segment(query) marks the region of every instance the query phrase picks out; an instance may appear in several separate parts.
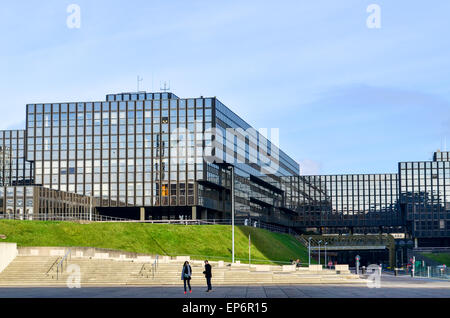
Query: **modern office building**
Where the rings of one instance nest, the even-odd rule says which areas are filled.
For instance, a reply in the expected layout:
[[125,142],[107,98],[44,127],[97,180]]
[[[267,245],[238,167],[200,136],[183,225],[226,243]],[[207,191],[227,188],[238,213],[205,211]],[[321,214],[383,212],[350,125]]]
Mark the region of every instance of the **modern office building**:
[[54,190],[40,186],[32,186],[16,186],[0,187],[0,217],[24,220],[59,220],[63,215],[65,220],[85,220],[91,217],[90,213],[91,211],[90,198],[77,194]]
[[33,162],[25,159],[26,130],[6,130],[0,132],[0,218],[14,218],[30,220],[39,219],[53,218],[53,216],[63,214],[74,219],[89,216],[90,208],[90,199],[73,193],[57,191],[34,185],[34,171]]
[[306,205],[299,217],[299,222],[305,226],[325,228],[325,232],[375,233],[394,233],[403,232],[402,226],[403,222],[402,213],[399,207],[398,178],[397,174],[356,174],[354,175],[331,175],[305,176],[301,179],[317,187],[306,186],[304,187],[311,204]]
[[[448,152],[436,152],[432,162],[400,162],[398,173],[341,175],[300,176],[298,163],[277,147],[272,141],[277,132],[267,130],[263,133],[253,128],[215,97],[181,98],[170,92],[158,93],[137,92],[106,95],[105,100],[97,101],[28,104],[26,111],[26,130],[0,132],[0,196],[3,200],[0,206],[0,216],[33,211],[43,217],[53,215],[83,217],[91,204],[95,213],[131,219],[230,219],[233,200],[237,219],[247,219],[300,230],[314,230],[321,233],[404,233],[411,238],[416,238],[416,244],[449,244],[450,232],[450,157]],[[70,204],[57,205],[58,199]]]
[[25,147],[26,141],[25,137],[26,133],[25,130],[6,130],[4,131],[0,131],[0,186],[17,185],[30,185],[34,183],[33,178],[33,167],[32,162],[25,160]]
[[414,239],[415,246],[450,246],[450,159],[449,152],[436,151],[433,156],[433,161],[399,162],[397,174],[309,176],[302,176],[301,180],[307,180],[310,186],[305,187],[308,196],[304,196],[306,203],[310,200],[311,204],[305,204],[298,217],[300,226],[313,227],[320,232],[329,233],[405,233],[410,238]]
[[417,238],[419,246],[450,246],[450,167],[449,152],[435,152],[433,158],[434,161],[410,162],[399,162],[399,169],[400,191],[400,205],[405,214],[405,221],[408,231],[412,237]]
[[27,146],[26,159],[35,164],[35,183],[55,190],[64,191],[101,199],[95,209],[101,213],[128,218],[230,218],[230,198],[232,171],[228,167],[233,166],[236,216],[257,218],[262,221],[287,225],[292,225],[294,212],[288,208],[281,184],[286,177],[298,177],[299,165],[224,105],[216,98],[202,98],[182,99],[171,93],[139,93],[108,94],[105,101],[67,103],[27,104]]

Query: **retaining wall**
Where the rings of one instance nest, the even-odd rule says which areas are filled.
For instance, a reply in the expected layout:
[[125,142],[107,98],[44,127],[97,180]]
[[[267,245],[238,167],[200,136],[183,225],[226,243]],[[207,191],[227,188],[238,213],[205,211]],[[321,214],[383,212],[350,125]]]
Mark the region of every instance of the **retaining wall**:
[[2,243],[4,242],[0,243],[0,272],[1,272],[8,266],[10,262],[14,260],[14,258],[18,255],[17,244],[15,243]]

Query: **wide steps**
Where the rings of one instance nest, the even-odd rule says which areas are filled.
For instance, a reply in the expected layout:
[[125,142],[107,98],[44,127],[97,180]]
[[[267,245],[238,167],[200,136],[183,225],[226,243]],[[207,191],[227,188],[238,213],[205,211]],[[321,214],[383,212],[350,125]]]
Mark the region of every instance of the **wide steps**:
[[[18,256],[0,275],[0,286],[66,286],[66,282],[72,273],[67,273],[67,267],[72,264],[79,265],[82,286],[118,286],[122,285],[157,286],[165,285],[174,286],[184,285],[181,278],[182,263],[159,263],[156,272],[152,272],[153,268],[152,264],[128,261],[121,261],[91,258],[70,258],[64,265],[64,273],[60,274],[57,281],[54,268],[46,275],[50,268],[60,257],[54,256],[50,257],[34,256]],[[286,285],[293,284],[344,284],[365,283],[357,275],[349,274],[338,274],[334,271],[329,270],[317,271],[312,271],[302,268],[292,272],[284,272],[277,266],[271,266],[269,271],[258,271],[254,268],[250,268],[246,266],[213,266],[213,273],[212,284],[217,286],[226,285],[261,285],[282,284]],[[197,286],[204,286],[206,282],[203,273],[204,267],[198,264],[191,264],[193,274],[191,284]]]

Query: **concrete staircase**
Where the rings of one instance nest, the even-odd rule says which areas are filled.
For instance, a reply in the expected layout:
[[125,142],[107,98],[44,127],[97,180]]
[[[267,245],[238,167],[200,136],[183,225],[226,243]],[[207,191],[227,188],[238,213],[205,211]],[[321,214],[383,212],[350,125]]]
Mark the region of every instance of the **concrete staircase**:
[[0,274],[0,286],[36,286],[52,284],[55,280],[50,272],[48,276],[47,272],[51,267],[60,257],[52,256],[41,257],[27,256],[17,256]]
[[[182,261],[171,261],[167,263],[159,263],[155,272],[153,263],[149,263],[125,260],[99,259],[84,257],[68,259],[64,269],[64,273],[56,279],[56,268],[54,264],[60,260],[61,256],[17,256],[0,275],[0,286],[66,286],[67,279],[74,274],[67,271],[69,265],[74,264],[78,265],[80,270],[81,286],[119,286],[130,285],[141,286],[182,285],[181,277]],[[250,267],[244,264],[240,265],[220,264],[216,262],[211,262],[213,269],[212,285],[216,286],[225,285],[265,285],[276,284],[280,285],[295,284],[360,284],[366,282],[357,276],[344,271],[338,274],[333,270],[317,270],[305,268],[300,268],[290,271],[283,270],[282,266],[274,266]],[[192,275],[191,285],[205,285],[205,279],[203,273],[203,265],[201,261],[191,261]]]

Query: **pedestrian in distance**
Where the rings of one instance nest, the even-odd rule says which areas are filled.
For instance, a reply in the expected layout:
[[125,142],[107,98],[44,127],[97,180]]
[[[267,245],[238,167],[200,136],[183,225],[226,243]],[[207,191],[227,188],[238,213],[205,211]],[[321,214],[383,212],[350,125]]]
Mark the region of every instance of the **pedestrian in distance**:
[[189,293],[192,293],[190,282],[192,275],[192,271],[191,266],[190,266],[188,261],[185,261],[183,267],[181,274],[181,279],[183,280],[184,284],[184,294],[188,293],[187,292],[186,285],[188,285],[189,291]]
[[205,270],[203,273],[205,276],[207,283],[207,288],[206,292],[210,292],[212,289],[211,282],[212,274],[212,270],[211,266],[208,261],[209,260],[205,260]]

